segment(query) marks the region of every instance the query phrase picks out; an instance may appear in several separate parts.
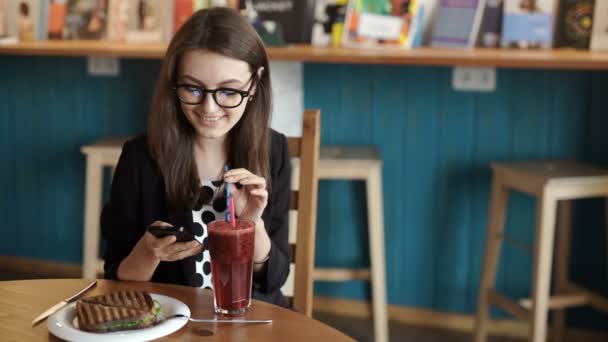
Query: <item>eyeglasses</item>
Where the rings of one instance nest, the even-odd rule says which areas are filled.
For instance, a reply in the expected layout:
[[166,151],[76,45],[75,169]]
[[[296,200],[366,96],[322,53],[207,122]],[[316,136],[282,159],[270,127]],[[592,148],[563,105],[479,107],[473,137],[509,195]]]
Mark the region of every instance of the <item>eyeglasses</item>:
[[207,93],[211,94],[213,99],[218,106],[224,108],[235,108],[241,105],[244,99],[249,96],[253,87],[255,80],[255,73],[253,73],[249,80],[251,83],[247,91],[237,89],[229,88],[206,89],[202,87],[190,84],[179,84],[171,88],[176,92],[176,94],[179,100],[183,103],[191,105],[195,105],[203,103]]

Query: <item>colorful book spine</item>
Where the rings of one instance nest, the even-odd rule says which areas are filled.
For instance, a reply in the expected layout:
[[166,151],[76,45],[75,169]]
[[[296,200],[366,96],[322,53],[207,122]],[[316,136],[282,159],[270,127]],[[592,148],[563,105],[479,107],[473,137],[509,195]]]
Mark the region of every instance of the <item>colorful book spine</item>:
[[193,5],[193,0],[175,0],[174,7],[175,5],[173,28],[173,33],[174,35],[189,18],[193,13],[194,3]]
[[497,47],[500,45],[502,25],[503,7],[503,0],[487,0],[484,9],[480,28],[477,42],[477,46],[486,47]]

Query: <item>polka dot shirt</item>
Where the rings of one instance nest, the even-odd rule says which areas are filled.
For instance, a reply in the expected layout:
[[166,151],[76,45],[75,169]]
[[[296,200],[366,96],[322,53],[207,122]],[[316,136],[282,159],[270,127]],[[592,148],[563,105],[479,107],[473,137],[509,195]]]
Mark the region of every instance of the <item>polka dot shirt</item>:
[[196,286],[203,288],[212,289],[213,287],[212,283],[210,257],[208,251],[207,224],[217,219],[220,219],[225,216],[226,208],[226,199],[222,185],[224,181],[202,181],[201,195],[198,202],[192,212],[194,227],[194,233],[197,240],[203,244],[204,251],[196,257],[195,264],[196,278]]

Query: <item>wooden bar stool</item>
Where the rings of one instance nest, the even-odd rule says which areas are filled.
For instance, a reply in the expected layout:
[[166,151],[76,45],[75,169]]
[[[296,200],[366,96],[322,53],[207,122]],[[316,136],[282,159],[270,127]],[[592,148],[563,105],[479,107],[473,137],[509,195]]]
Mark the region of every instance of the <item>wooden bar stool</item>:
[[[547,323],[549,310],[553,309],[557,310],[553,324],[554,329],[553,334],[554,340],[559,341],[564,337],[565,308],[574,306],[589,305],[608,312],[608,300],[599,296],[584,288],[569,281],[568,276],[568,263],[570,244],[572,200],[599,197],[608,197],[608,171],[584,164],[571,161],[540,161],[532,162],[492,163],[493,179],[483,269],[479,293],[478,309],[475,330],[475,342],[486,341],[490,305],[494,304],[518,318],[530,322],[529,340],[535,342],[544,342],[547,338]],[[537,200],[536,234],[533,249],[532,298],[515,302],[494,290],[501,245],[503,240],[521,246],[526,244],[505,236],[504,226],[509,193],[512,189],[535,196]],[[556,230],[556,216],[558,223],[556,246],[556,268],[554,276],[555,295],[550,297],[551,272],[553,257],[553,247]]]
[[356,279],[371,280],[372,286],[372,300],[375,342],[383,342],[388,341],[387,305],[385,277],[385,262],[382,181],[382,162],[374,148],[364,147],[353,148],[349,147],[328,147],[321,147],[321,157],[319,165],[319,179],[334,180],[363,180],[366,184],[369,244],[371,269],[354,270],[350,269],[326,268],[316,268],[314,272],[314,279],[324,281],[344,281]]
[[83,253],[83,265],[82,274],[83,278],[93,279],[97,278],[98,274],[103,274],[103,261],[99,257],[99,222],[101,211],[102,192],[103,182],[103,169],[109,166],[112,170],[112,174],[120,156],[122,150],[122,146],[127,139],[125,138],[110,138],[100,140],[92,144],[81,147],[81,151],[86,157],[85,201],[84,226]]

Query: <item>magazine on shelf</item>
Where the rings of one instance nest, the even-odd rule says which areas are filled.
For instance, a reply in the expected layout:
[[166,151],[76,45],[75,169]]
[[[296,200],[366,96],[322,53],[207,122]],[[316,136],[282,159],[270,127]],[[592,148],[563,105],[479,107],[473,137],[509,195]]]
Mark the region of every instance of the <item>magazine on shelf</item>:
[[[418,14],[417,0],[400,0],[396,1],[384,0],[351,0],[348,5],[346,17],[343,32],[342,42],[344,46],[363,46],[367,47],[376,46],[390,46],[407,48],[413,46],[415,42],[421,41],[423,31],[420,27],[422,22],[416,14]],[[411,33],[419,33],[418,40]]]
[[500,46],[501,32],[502,26],[503,6],[504,0],[486,0],[485,6],[482,17],[477,42],[477,46],[494,48]]
[[593,26],[592,30],[590,48],[593,50],[608,50],[608,0],[595,0],[594,16],[593,21]]
[[559,14],[556,26],[556,47],[564,47],[582,49],[588,49],[590,44],[594,5],[594,0],[561,0],[559,7]]
[[436,47],[465,48],[472,48],[476,44],[481,24],[481,21],[485,7],[485,0],[440,0],[437,15],[432,32],[430,45]]
[[108,0],[68,0],[67,5],[67,9],[65,17],[63,39],[82,39],[89,40],[102,39],[106,38]]
[[261,20],[265,22],[271,21],[276,23],[283,35],[284,40],[289,43],[310,43],[313,23],[315,0],[256,0],[251,2],[253,8]]
[[501,42],[502,47],[521,48],[549,48],[553,47],[555,22],[558,0],[505,0],[503,14],[503,22]]

